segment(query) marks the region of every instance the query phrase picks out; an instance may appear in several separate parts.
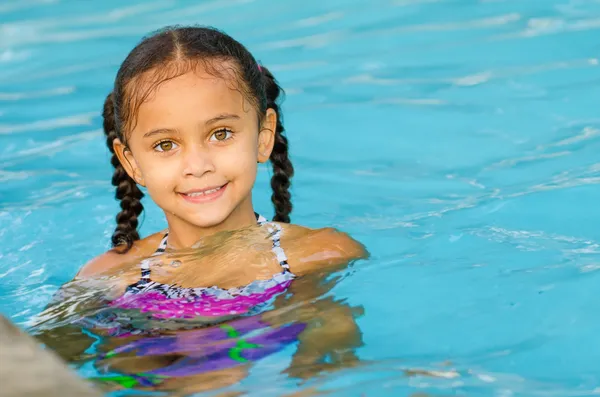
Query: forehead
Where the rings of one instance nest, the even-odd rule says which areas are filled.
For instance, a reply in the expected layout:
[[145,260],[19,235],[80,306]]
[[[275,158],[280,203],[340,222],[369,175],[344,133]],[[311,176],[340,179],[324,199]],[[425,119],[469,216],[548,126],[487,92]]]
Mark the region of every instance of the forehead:
[[[235,67],[224,62],[217,70],[207,70],[202,67],[195,67],[186,72],[177,74],[173,71],[171,77],[161,70],[162,77],[154,70],[142,75],[131,84],[132,91],[130,95],[132,97],[131,108],[132,122],[130,126],[133,131],[151,127],[155,128],[157,123],[184,122],[193,118],[198,122],[226,113],[234,113],[243,118],[256,118],[254,107],[245,95],[243,88],[238,80],[238,74]],[[177,127],[172,125],[160,127]]]

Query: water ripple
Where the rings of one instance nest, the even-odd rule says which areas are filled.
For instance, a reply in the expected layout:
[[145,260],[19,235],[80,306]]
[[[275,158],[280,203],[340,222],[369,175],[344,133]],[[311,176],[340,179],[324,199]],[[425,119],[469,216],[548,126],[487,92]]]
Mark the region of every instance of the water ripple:
[[74,86],[66,86],[64,87],[58,87],[53,89],[41,91],[27,92],[3,92],[5,93],[0,92],[0,101],[16,101],[28,99],[46,98],[47,97],[67,95],[74,93],[76,89]]
[[[336,289],[336,299],[364,304],[366,314],[359,322],[364,345],[356,351],[363,361],[357,368],[327,372],[300,385],[282,373],[291,353],[283,352],[255,365],[244,382],[225,391],[261,396],[308,392],[338,395],[394,395],[577,396],[599,394],[597,371],[597,285],[600,274],[600,235],[594,215],[600,195],[600,123],[597,106],[600,78],[597,31],[600,26],[600,1],[592,0],[511,1],[507,0],[387,0],[330,2],[307,0],[299,7],[287,2],[248,0],[93,2],[23,0],[0,3],[0,164],[0,238],[0,310],[23,325],[42,308],[59,285],[75,273],[79,265],[107,249],[118,207],[110,180],[112,170],[102,133],[100,109],[123,56],[143,34],[170,23],[214,24],[243,41],[264,65],[270,66],[288,94],[283,110],[296,174],[293,187],[294,221],[314,227],[340,226],[367,244],[372,260],[356,264]],[[269,167],[261,167],[255,192],[257,207],[270,214]],[[164,227],[160,209],[144,198],[146,214],[142,235]]]

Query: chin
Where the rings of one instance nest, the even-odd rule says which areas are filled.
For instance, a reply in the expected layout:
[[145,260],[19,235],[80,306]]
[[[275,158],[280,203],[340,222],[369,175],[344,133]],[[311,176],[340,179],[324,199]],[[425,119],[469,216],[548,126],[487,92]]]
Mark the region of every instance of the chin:
[[226,221],[231,214],[231,211],[224,210],[218,211],[220,210],[208,210],[204,213],[198,214],[194,217],[188,218],[188,223],[189,222],[197,226],[197,227],[208,228],[214,227],[219,225]]
[[197,217],[188,221],[198,227],[205,228],[211,228],[219,225],[223,223],[227,218],[226,216],[204,216],[200,217]]

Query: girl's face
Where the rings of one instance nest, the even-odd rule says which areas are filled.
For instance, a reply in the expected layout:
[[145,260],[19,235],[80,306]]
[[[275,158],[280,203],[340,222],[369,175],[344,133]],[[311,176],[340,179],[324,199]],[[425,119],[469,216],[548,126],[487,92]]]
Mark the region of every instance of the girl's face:
[[127,146],[116,139],[114,145],[115,151],[130,176],[140,184],[146,187],[151,197],[164,212],[171,228],[177,224],[192,225],[201,228],[213,228],[224,223],[247,218],[253,212],[251,193],[257,171],[257,162],[267,162],[272,151],[276,124],[276,115],[272,109],[268,110],[264,120],[259,120],[255,109],[236,88],[235,82],[207,74],[204,70],[195,70],[162,83],[139,108],[131,130],[127,135]]

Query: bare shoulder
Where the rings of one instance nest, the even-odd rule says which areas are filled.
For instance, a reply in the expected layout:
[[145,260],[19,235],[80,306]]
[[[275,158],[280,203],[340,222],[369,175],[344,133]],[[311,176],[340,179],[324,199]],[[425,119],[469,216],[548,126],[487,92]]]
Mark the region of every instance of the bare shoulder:
[[352,259],[365,258],[368,254],[363,244],[354,239],[347,233],[334,228],[329,227],[325,228],[313,229],[298,225],[287,225],[283,234],[290,239],[298,241],[318,250],[333,250],[340,253],[343,253],[345,258]]
[[84,265],[75,276],[80,279],[93,278],[132,262],[143,259],[151,255],[159,244],[164,233],[158,232],[143,239],[135,242],[131,249],[125,253],[120,253],[118,246],[94,258]]
[[294,273],[298,274],[309,273],[314,270],[322,270],[327,267],[333,267],[346,264],[353,260],[368,258],[369,254],[364,245],[353,238],[347,233],[330,227],[317,229],[312,229],[297,225],[283,225],[284,231],[281,242],[288,255],[291,269]]

